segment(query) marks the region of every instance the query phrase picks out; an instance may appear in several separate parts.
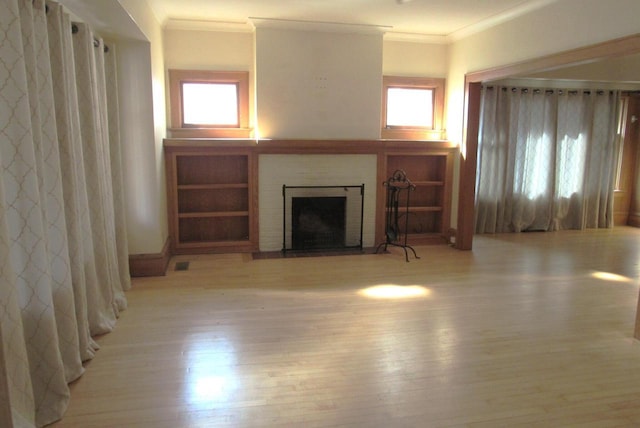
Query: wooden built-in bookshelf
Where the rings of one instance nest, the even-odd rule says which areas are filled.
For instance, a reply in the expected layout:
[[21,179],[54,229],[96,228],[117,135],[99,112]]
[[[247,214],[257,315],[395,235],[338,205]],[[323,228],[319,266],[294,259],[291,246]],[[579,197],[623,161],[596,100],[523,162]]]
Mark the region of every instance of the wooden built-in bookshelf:
[[400,218],[399,230],[404,231],[407,226],[407,241],[411,245],[446,242],[450,224],[451,186],[453,159],[451,150],[444,151],[430,151],[411,153],[386,153],[385,171],[388,178],[397,170],[403,170],[416,188],[412,191],[402,193],[399,201],[400,207],[406,207],[408,198],[408,213]]
[[254,177],[253,155],[250,150],[241,148],[230,150],[226,148],[166,147],[169,228],[170,230],[172,254],[207,252],[242,252],[255,251],[257,247],[257,237],[254,201],[255,182]]
[[165,151],[169,229],[172,254],[219,252],[258,252],[258,157],[262,154],[369,154],[377,154],[377,176],[380,184],[376,190],[376,244],[384,240],[385,190],[382,184],[396,169],[402,169],[417,188],[410,193],[409,210],[408,243],[412,245],[446,243],[450,229],[451,201],[454,159],[458,149],[445,142],[427,142],[382,140],[364,141],[303,140],[299,141],[279,140],[259,141],[241,140],[165,139]]

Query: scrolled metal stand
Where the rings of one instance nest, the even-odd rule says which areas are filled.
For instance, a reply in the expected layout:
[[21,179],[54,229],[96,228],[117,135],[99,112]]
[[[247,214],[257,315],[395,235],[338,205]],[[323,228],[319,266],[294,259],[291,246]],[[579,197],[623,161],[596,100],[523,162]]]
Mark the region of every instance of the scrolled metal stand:
[[[386,180],[383,184],[387,189],[385,235],[385,242],[379,244],[376,249],[375,254],[379,252],[380,248],[384,247],[385,253],[389,245],[404,248],[406,262],[409,262],[408,249],[412,251],[416,259],[419,259],[415,250],[407,243],[409,216],[409,208],[410,194],[416,187],[407,177],[403,170],[396,170],[391,177]],[[399,203],[402,192],[406,192],[406,205],[403,213],[400,214]],[[399,218],[405,215],[404,233],[401,233],[399,225]]]

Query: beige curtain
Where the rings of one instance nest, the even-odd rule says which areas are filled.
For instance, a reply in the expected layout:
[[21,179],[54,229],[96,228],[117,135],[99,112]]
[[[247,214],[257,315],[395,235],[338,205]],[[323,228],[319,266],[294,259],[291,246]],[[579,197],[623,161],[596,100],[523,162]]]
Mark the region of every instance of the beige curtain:
[[0,0],[0,209],[0,427],[43,426],[62,417],[69,399],[68,383],[78,378],[84,371],[82,362],[93,357],[97,347],[90,335],[111,331],[119,312],[127,306],[124,291],[130,286],[126,253],[116,99],[109,99],[107,81],[115,82],[115,76],[105,74],[105,62],[112,63],[103,43],[85,24],[76,24],[72,35],[72,24],[60,5],[42,0]]
[[478,172],[476,192],[476,233],[538,231],[612,227],[615,169],[620,143],[617,133],[619,95],[617,91],[538,89],[496,87],[483,87],[481,122],[478,157]]

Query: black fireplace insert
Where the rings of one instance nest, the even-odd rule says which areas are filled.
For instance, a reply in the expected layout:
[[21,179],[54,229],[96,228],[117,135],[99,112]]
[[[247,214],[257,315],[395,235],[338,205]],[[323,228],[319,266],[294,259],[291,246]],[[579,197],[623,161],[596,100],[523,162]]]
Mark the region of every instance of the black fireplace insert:
[[307,251],[358,248],[362,248],[362,232],[364,192],[364,184],[357,186],[291,186],[283,185],[283,252],[290,251]]

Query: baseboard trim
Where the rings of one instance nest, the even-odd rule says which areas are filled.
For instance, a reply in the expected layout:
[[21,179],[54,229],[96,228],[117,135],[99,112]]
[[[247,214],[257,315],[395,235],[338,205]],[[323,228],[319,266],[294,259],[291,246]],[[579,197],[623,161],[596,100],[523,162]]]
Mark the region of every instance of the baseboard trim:
[[627,221],[627,225],[635,227],[640,227],[640,215],[634,214],[630,214],[628,219]]
[[161,252],[162,253],[150,254],[134,254],[129,256],[129,268],[131,277],[165,276],[171,255],[170,250],[170,241],[168,237]]

